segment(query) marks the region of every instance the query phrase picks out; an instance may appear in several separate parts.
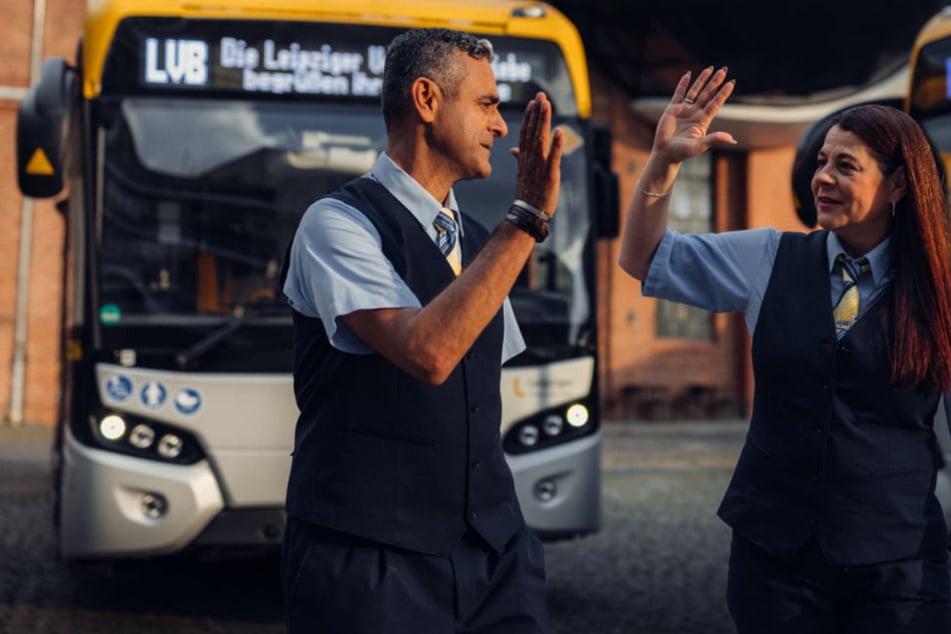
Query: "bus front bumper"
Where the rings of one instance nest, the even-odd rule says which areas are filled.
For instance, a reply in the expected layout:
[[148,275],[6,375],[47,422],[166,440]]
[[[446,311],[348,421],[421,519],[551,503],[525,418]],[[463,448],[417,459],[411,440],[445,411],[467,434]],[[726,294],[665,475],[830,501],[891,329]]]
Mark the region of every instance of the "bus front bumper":
[[89,447],[78,442],[66,429],[62,449],[62,478],[59,492],[59,549],[64,560],[151,556],[180,551],[193,541],[225,507],[225,501],[212,469],[206,460],[190,465],[173,465],[141,459]]
[[602,434],[598,432],[577,441],[524,454],[506,456],[514,478],[516,491],[526,523],[543,539],[552,540],[568,538],[595,532],[601,527],[601,454]]

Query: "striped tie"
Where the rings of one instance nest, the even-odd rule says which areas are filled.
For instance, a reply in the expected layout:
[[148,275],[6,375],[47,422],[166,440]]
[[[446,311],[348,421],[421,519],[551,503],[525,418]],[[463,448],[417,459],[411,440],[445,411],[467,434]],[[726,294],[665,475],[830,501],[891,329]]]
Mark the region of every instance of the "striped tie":
[[451,209],[443,208],[438,213],[433,223],[437,233],[436,243],[442,253],[446,258],[454,272],[457,276],[461,271],[461,260],[458,245],[458,226],[454,218],[454,213]]
[[851,326],[857,318],[859,310],[859,293],[857,285],[857,281],[862,273],[870,271],[870,266],[867,260],[849,261],[841,253],[837,258],[837,262],[841,265],[843,285],[842,293],[833,310],[837,338],[841,338]]

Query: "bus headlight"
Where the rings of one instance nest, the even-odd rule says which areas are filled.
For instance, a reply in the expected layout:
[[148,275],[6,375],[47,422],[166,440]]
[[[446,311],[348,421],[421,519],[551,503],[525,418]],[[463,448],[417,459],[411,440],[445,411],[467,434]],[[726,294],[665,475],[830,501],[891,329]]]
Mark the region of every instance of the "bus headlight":
[[588,423],[590,419],[590,413],[587,407],[582,404],[578,403],[570,406],[566,412],[566,418],[570,426],[577,428],[582,427]]
[[533,425],[523,425],[518,433],[519,442],[526,447],[533,447],[538,441],[539,435],[539,431],[537,427]]
[[139,449],[148,449],[154,441],[155,437],[155,432],[151,426],[141,423],[133,427],[130,433],[128,441],[133,446]]
[[542,410],[517,422],[507,430],[503,439],[503,449],[510,454],[518,454],[546,449],[597,432],[598,422],[589,401],[570,401],[564,404]]
[[126,425],[125,420],[120,416],[113,413],[102,418],[98,424],[98,430],[102,437],[110,441],[116,441],[123,437],[126,431]]
[[160,438],[157,448],[157,453],[164,458],[172,459],[177,458],[182,452],[184,444],[180,437],[174,434],[166,434]]
[[546,435],[551,436],[556,436],[561,433],[564,425],[564,421],[562,417],[556,414],[551,414],[546,417],[543,422],[543,429]]
[[204,458],[204,452],[198,439],[190,431],[155,420],[129,413],[110,411],[103,411],[88,418],[91,436],[85,437],[99,448],[140,458],[178,464],[192,464]]

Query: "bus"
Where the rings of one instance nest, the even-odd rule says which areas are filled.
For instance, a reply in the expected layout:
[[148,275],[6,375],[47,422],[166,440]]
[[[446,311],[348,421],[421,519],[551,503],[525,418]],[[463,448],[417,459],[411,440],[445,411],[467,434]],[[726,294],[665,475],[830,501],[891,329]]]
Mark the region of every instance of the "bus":
[[[547,92],[565,139],[559,206],[549,241],[537,246],[510,296],[528,348],[503,369],[501,439],[527,523],[544,539],[557,539],[597,532],[601,517],[596,260],[596,241],[618,233],[617,177],[610,169],[610,133],[591,121],[591,98],[584,50],[575,26],[548,4],[521,1],[237,0],[224,4],[161,0],[99,0],[88,5],[75,63],[58,58],[44,60],[40,79],[20,103],[17,128],[18,184],[26,197],[54,197],[65,218],[61,406],[54,445],[54,509],[60,558],[77,562],[141,558],[210,549],[260,549],[279,545],[285,518],[283,507],[296,417],[291,375],[291,317],[278,284],[280,264],[302,213],[318,197],[368,170],[386,144],[379,100],[386,44],[404,29],[439,26],[466,30],[491,39],[497,52],[493,64],[512,145],[516,145],[524,106],[539,89]],[[492,229],[514,196],[516,168],[509,153],[497,150],[488,182],[459,183],[455,190],[463,211]]]
[[[910,52],[908,89],[905,95],[865,103],[876,103],[903,109],[921,125],[932,146],[936,161],[946,185],[951,189],[948,176],[951,172],[951,7],[946,7],[931,18],[920,30]],[[793,166],[792,181],[795,208],[799,218],[808,228],[816,225],[817,215],[810,188],[817,155],[832,120],[843,110],[837,110],[811,125],[803,133],[799,141]],[[951,432],[948,425],[951,420],[951,399],[947,394],[938,409],[934,423],[934,432],[944,463],[937,476],[935,494],[942,506],[947,525],[951,527]]]

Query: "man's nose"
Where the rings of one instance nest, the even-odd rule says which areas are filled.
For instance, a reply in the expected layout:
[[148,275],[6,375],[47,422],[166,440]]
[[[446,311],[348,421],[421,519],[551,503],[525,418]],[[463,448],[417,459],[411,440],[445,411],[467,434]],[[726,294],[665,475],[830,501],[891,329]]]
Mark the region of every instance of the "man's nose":
[[503,117],[497,111],[496,116],[494,122],[493,120],[492,131],[495,136],[500,138],[505,137],[508,133],[508,129]]

